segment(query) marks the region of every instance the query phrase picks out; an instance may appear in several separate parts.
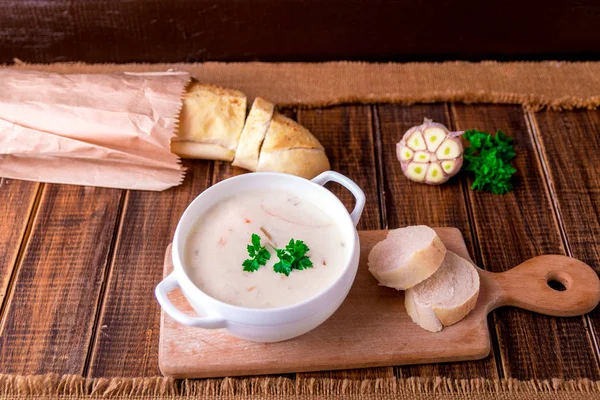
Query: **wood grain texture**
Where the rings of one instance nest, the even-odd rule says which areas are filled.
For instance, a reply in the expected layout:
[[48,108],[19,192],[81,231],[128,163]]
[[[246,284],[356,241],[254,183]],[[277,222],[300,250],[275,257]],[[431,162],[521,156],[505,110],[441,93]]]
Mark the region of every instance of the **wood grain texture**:
[[[534,115],[532,121],[532,128],[538,140],[550,181],[550,189],[554,197],[559,220],[564,231],[567,242],[567,251],[573,256],[583,260],[595,268],[596,272],[600,274],[600,251],[597,240],[600,234],[600,144],[600,111],[583,111],[551,112],[541,112]],[[596,350],[600,336],[600,311],[596,310],[590,314]],[[582,363],[581,356],[571,352],[572,363]]]
[[97,377],[122,376],[154,376],[159,374],[157,358],[160,311],[153,292],[155,286],[161,280],[164,251],[171,240],[180,216],[191,201],[206,188],[210,185],[211,161],[185,161],[188,170],[183,185],[161,192],[130,191],[127,195],[111,268],[95,338],[91,351],[88,376]]
[[[391,229],[409,225],[450,226],[458,228],[464,236],[470,254],[474,254],[468,215],[461,180],[455,177],[442,186],[429,186],[408,181],[402,173],[396,154],[396,144],[410,127],[422,124],[425,117],[448,124],[447,108],[442,104],[437,105],[415,105],[410,107],[394,105],[381,105],[377,107],[377,117],[376,124],[380,150],[383,201],[386,218],[385,225]],[[494,353],[491,356],[481,361],[473,362],[401,367],[396,369],[396,374],[401,377],[442,375],[461,379],[475,377],[498,378]]]
[[[374,138],[372,127],[372,111],[370,106],[345,106],[316,110],[298,110],[297,121],[311,131],[324,147],[331,164],[331,169],[349,177],[361,187],[365,194],[367,201],[361,219],[358,225],[358,230],[381,229],[381,217],[379,207],[379,197],[375,157]],[[338,184],[326,184],[328,188],[339,197],[350,211],[354,208],[353,195]]]
[[[452,112],[456,129],[478,129],[490,132],[500,129],[515,139],[516,158],[513,163],[517,169],[515,190],[502,196],[468,190],[468,194],[483,267],[487,270],[497,272],[506,270],[523,261],[534,256],[548,253],[565,254],[559,227],[555,219],[552,205],[534,143],[528,129],[522,109],[517,106],[480,106],[452,105]],[[550,318],[519,310],[507,308],[498,310],[494,313],[504,377],[521,379],[548,379],[554,377],[572,379],[582,377],[598,377],[598,366],[594,351],[581,318]]]
[[242,174],[251,172],[239,167],[232,166],[230,162],[222,161],[215,161],[211,177],[213,184],[221,181],[228,178]]
[[[72,0],[5,0],[0,18],[0,63],[11,62],[14,57],[30,62],[80,61],[93,62],[154,62],[221,60],[281,60],[292,61],[356,59],[365,60],[465,59],[538,58],[554,59],[599,57],[600,37],[596,26],[600,13],[600,6],[593,0],[554,3],[551,8],[544,0],[489,2],[467,0],[458,5],[446,2],[395,1],[291,0],[283,2],[275,0],[246,1],[242,0],[141,0],[120,1],[100,0],[87,1]],[[457,26],[468,26],[482,17],[487,22],[474,29],[456,29]],[[423,21],[427,21],[427,29],[423,29]]]
[[79,374],[83,372],[100,290],[110,251],[110,245],[116,225],[122,192],[118,190],[50,184],[44,186],[38,212],[21,262],[19,266],[0,331],[0,369],[3,373],[32,374],[54,373],[63,374]]
[[[379,202],[379,190],[377,181],[374,136],[372,128],[372,108],[368,106],[340,106],[320,110],[298,110],[296,117],[297,121],[312,132],[324,147],[331,164],[331,169],[339,172],[351,178],[362,188],[366,196],[366,204],[357,229],[382,229]],[[378,368],[360,369],[300,374],[299,376],[306,377],[324,376],[334,378],[376,378],[393,376],[393,368]],[[345,189],[336,183],[329,183],[325,186],[338,196],[351,212],[353,205],[353,196]],[[289,110],[286,115],[293,118]]]
[[[3,232],[0,236],[0,310],[3,310],[3,304],[21,244],[24,239],[25,231],[33,209],[35,199],[40,185],[39,183],[0,178],[0,230]],[[0,321],[3,315],[0,314]]]

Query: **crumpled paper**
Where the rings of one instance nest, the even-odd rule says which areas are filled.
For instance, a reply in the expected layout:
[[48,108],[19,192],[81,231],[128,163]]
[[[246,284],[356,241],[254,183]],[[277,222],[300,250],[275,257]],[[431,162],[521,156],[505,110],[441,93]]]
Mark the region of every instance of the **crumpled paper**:
[[182,183],[185,173],[178,156],[170,152],[170,142],[176,131],[178,114],[182,105],[181,98],[190,77],[186,72],[93,74],[59,74],[22,70],[0,69],[0,177],[47,182],[143,190],[163,190]]

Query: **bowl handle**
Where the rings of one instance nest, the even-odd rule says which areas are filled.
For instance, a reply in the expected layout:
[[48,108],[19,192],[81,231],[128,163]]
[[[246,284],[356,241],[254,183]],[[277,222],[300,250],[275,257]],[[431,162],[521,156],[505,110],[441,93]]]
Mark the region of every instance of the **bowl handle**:
[[316,183],[322,186],[326,184],[327,182],[332,181],[336,182],[340,184],[352,193],[355,198],[356,202],[354,209],[351,213],[350,216],[355,226],[357,225],[362,214],[365,203],[365,195],[361,188],[353,181],[347,177],[335,171],[326,171],[311,180]]
[[175,289],[180,287],[173,271],[169,276],[168,276],[156,286],[155,293],[157,300],[165,312],[175,320],[181,324],[208,329],[217,329],[227,327],[227,321],[221,318],[213,317],[192,317],[187,315],[175,307],[169,299],[167,294]]

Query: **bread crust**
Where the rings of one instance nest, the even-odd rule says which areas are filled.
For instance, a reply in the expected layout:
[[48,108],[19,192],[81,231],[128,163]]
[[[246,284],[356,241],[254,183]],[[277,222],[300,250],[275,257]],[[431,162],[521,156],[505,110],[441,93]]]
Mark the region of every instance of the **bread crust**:
[[256,171],[261,172],[279,172],[291,174],[310,179],[325,171],[330,169],[330,164],[323,147],[320,143],[308,130],[289,118],[275,112],[273,116],[262,145]]
[[[220,160],[232,161],[236,150],[246,115],[246,96],[241,92],[234,90],[192,82],[184,95],[177,136],[172,141],[171,150],[182,157],[191,158],[214,159],[214,154],[218,154]],[[219,152],[215,146],[220,146],[224,150]],[[207,144],[207,146],[192,146],[195,144]],[[179,143],[192,143],[188,145],[176,145]],[[188,153],[178,153],[182,148]]]
[[263,143],[261,152],[274,152],[282,150],[286,150],[299,148],[306,149],[316,149],[325,150],[320,142],[305,128],[296,122],[278,113],[274,113],[273,117]]
[[[373,264],[371,255],[375,251],[379,251],[379,247],[383,242],[376,244],[369,255],[369,270],[382,285],[394,288],[398,290],[406,290],[414,286],[428,278],[435,273],[440,266],[446,253],[446,249],[440,238],[436,234],[429,245],[421,250],[414,253],[410,258],[405,265],[399,268],[385,270],[377,269]],[[392,238],[386,238],[386,240],[395,240]]]
[[236,151],[234,160],[232,165],[244,168],[253,171],[257,171],[260,150],[264,140],[272,118],[275,105],[261,98],[256,98],[244,125]]
[[204,143],[200,143],[188,141],[176,141],[171,143],[171,151],[183,158],[194,159],[203,159],[216,160],[231,161],[234,155],[234,151],[218,144]]
[[274,152],[261,152],[257,168],[257,172],[278,172],[296,175],[307,179],[311,179],[321,173],[330,169],[329,161],[323,149],[311,149],[293,148]]

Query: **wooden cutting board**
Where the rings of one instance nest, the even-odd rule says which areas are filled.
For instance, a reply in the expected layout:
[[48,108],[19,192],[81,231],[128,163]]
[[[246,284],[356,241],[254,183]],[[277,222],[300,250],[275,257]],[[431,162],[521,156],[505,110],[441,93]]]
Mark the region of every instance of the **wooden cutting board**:
[[[480,295],[476,307],[464,320],[437,333],[431,333],[414,324],[406,312],[403,303],[403,292],[379,286],[367,269],[367,257],[374,244],[386,237],[388,231],[363,231],[359,233],[361,245],[360,264],[354,285],[345,301],[333,316],[314,330],[300,337],[283,342],[264,344],[238,339],[218,330],[204,330],[179,324],[163,312],[160,327],[159,364],[163,375],[181,378],[195,378],[266,374],[427,363],[482,359],[490,353],[490,339],[486,314],[501,306],[515,306],[554,316],[574,316],[590,312],[600,301],[600,282],[596,274],[589,266],[575,259],[554,255],[536,257],[504,273],[495,273],[479,270],[481,281]],[[448,249],[470,260],[461,232],[454,228],[435,228]],[[193,314],[192,309],[179,291],[170,296],[176,306]],[[173,270],[169,246],[165,259],[165,276]],[[548,281],[558,281],[567,289],[559,292],[549,286]]]

